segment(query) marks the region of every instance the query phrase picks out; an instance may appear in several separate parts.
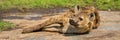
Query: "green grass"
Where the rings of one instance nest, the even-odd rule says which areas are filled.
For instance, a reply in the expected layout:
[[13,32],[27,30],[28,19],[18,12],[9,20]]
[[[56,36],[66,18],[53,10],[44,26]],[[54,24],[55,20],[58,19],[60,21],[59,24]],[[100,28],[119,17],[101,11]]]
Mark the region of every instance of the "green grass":
[[61,7],[71,7],[77,4],[81,5],[82,6],[88,5],[92,5],[98,8],[99,9],[104,10],[111,9],[115,9],[119,10],[120,8],[120,2],[119,4],[120,0],[4,0],[0,2],[0,10],[6,10],[15,8],[16,9],[20,9],[24,8],[28,9],[41,8],[48,8]]
[[0,21],[0,30],[3,31],[1,30],[6,30],[14,27],[15,25],[13,23],[2,21]]

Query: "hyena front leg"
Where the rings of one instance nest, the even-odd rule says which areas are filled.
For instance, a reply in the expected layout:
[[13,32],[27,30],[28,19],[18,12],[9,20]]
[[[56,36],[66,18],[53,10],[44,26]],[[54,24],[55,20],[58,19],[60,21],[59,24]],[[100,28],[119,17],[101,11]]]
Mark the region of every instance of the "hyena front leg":
[[67,17],[64,21],[63,19],[63,25],[62,23],[63,27],[62,27],[60,32],[64,33],[68,33],[67,32],[69,25],[70,27],[69,20]]

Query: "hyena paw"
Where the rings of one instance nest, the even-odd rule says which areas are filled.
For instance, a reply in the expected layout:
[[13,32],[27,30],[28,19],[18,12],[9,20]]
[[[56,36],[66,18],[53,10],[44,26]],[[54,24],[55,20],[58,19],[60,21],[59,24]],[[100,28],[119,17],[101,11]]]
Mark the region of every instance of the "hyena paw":
[[61,33],[65,34],[67,32],[65,30],[61,29],[60,32]]

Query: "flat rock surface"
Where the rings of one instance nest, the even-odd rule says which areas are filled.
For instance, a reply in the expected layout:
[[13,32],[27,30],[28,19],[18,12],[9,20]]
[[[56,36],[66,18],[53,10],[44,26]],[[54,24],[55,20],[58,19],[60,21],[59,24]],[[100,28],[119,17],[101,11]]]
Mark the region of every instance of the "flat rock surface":
[[[88,34],[61,34],[57,32],[49,32],[41,31],[29,33],[23,34],[21,33],[21,29],[12,30],[8,31],[4,31],[0,32],[0,40],[120,40],[120,12],[118,11],[99,11],[101,19],[101,24],[99,28],[98,29],[94,29]],[[41,16],[41,14],[34,14],[20,15],[15,14],[17,15],[15,15],[3,16],[3,20],[5,21],[9,21],[16,24],[16,25],[23,26],[23,27],[28,25],[31,26],[29,25],[34,25],[39,23],[45,20],[41,20],[44,19],[50,16],[51,15],[44,16],[46,17]]]

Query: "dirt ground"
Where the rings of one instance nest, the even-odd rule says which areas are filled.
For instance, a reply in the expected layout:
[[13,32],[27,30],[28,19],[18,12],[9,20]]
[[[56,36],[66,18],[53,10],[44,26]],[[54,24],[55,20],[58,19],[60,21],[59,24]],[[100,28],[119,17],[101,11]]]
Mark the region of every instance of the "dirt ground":
[[[0,32],[0,40],[4,40],[2,39],[7,40],[120,40],[120,12],[118,11],[99,11],[101,18],[101,24],[99,28],[98,29],[94,29],[88,34],[61,34],[57,32],[48,32],[42,31],[42,32],[40,31],[31,33],[21,34],[21,30],[19,29],[7,31],[4,31]],[[18,26],[35,25],[40,22],[44,21],[44,19],[52,15],[55,15],[53,14],[42,14],[38,13],[40,14],[34,13],[29,13],[23,14],[15,13],[17,14],[12,15],[14,14],[10,15],[12,14],[6,15],[5,15],[2,17],[4,21],[9,21],[16,24]]]

